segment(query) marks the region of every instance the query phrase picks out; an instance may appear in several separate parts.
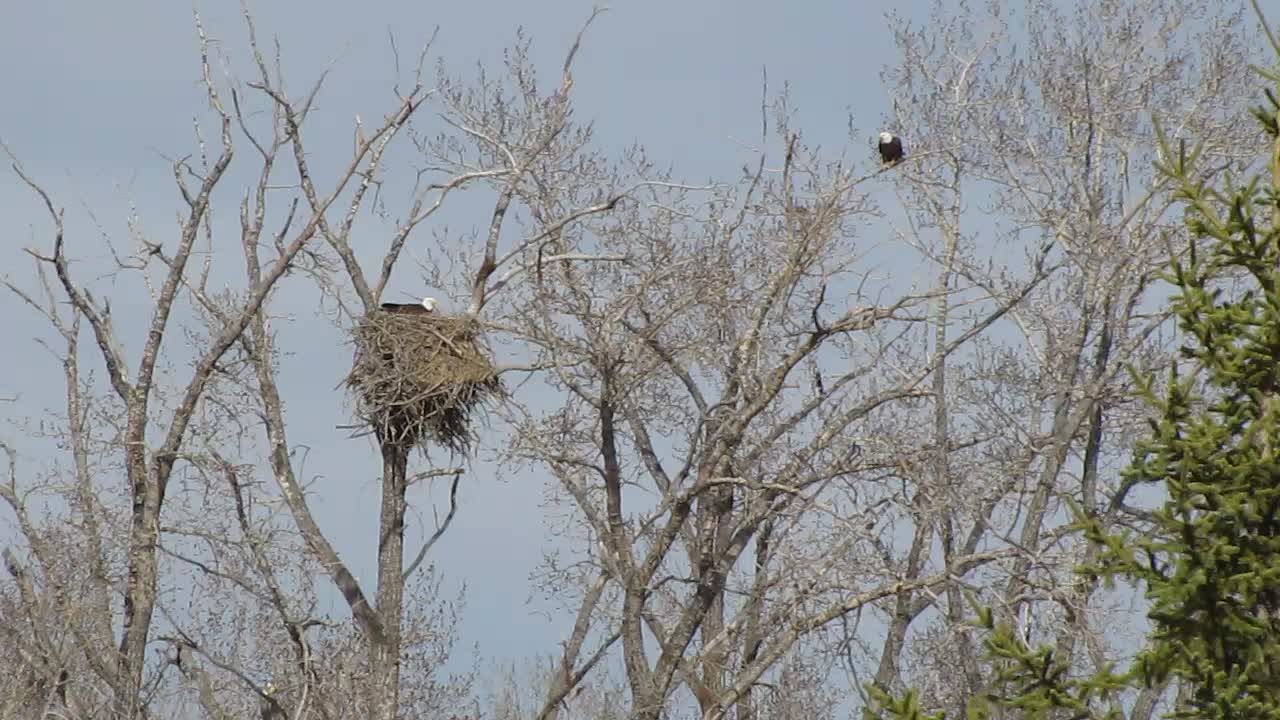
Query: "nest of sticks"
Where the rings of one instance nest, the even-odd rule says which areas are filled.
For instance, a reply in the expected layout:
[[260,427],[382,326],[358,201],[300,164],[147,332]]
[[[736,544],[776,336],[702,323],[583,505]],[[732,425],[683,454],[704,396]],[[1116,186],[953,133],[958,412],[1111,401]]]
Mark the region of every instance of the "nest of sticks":
[[503,390],[495,367],[481,347],[479,328],[473,319],[433,313],[401,314],[377,310],[366,315],[354,328],[355,359],[346,383],[356,397],[358,419],[372,431],[384,447],[391,445],[406,449],[434,442],[456,452],[465,453],[473,441],[472,415],[489,400],[500,396]]

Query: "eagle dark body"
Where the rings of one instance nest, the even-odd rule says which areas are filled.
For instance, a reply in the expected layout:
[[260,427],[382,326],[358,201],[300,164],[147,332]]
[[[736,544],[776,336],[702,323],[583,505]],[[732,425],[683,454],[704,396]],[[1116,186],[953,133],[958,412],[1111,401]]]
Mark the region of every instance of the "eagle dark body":
[[381,309],[388,312],[402,314],[427,314],[431,312],[418,303],[381,303]]
[[385,302],[380,305],[381,310],[391,313],[402,314],[430,314],[435,312],[437,301],[433,298],[427,297],[418,303],[397,303]]
[[883,163],[888,164],[894,164],[901,161],[905,155],[901,138],[888,132],[881,132],[879,138],[878,149]]

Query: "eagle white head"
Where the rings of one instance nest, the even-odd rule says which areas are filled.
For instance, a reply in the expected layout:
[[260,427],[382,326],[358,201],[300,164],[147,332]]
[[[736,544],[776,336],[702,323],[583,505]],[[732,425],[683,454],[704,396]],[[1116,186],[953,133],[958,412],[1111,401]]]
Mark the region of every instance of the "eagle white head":
[[437,305],[437,301],[435,298],[427,296],[422,299],[421,304],[424,309],[429,312],[435,312]]
[[878,137],[880,143],[886,144],[891,142],[894,138],[893,134],[886,131],[880,132]]

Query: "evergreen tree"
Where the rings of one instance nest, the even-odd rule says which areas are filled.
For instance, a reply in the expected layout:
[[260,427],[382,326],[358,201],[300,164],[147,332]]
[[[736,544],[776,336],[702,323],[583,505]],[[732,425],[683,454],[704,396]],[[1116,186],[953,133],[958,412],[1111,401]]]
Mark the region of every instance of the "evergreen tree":
[[[1174,261],[1165,277],[1178,290],[1170,302],[1185,341],[1164,392],[1157,393],[1150,378],[1135,377],[1139,394],[1152,408],[1151,436],[1139,444],[1123,481],[1160,488],[1167,498],[1142,533],[1108,531],[1080,514],[1086,537],[1101,546],[1100,562],[1079,572],[1111,581],[1125,578],[1146,590],[1152,629],[1148,644],[1127,670],[1118,673],[1109,668],[1087,677],[1071,677],[1069,659],[1055,657],[1051,648],[1030,649],[1008,627],[996,625],[989,609],[978,608],[977,624],[989,631],[985,646],[992,673],[988,693],[969,702],[970,719],[1013,715],[1025,718],[1120,718],[1122,691],[1176,678],[1188,690],[1173,717],[1213,720],[1280,720],[1280,98],[1280,39],[1262,22],[1277,55],[1277,69],[1253,68],[1271,83],[1264,103],[1253,111],[1269,138],[1266,170],[1242,184],[1227,176],[1215,187],[1196,179],[1201,148],[1172,147],[1161,132],[1161,172],[1171,180],[1184,210],[1191,243],[1185,257]],[[873,688],[878,707],[864,712],[869,717],[942,720],[943,715],[924,716],[914,692],[896,700]]]
[[[1254,111],[1270,139],[1267,172],[1239,185],[1228,177],[1222,190],[1191,179],[1199,151],[1179,147],[1175,156],[1163,135],[1159,138],[1168,162],[1159,169],[1176,183],[1192,236],[1187,260],[1174,262],[1167,278],[1179,289],[1172,306],[1186,341],[1180,352],[1193,371],[1186,379],[1178,376],[1176,363],[1164,398],[1156,400],[1149,383],[1139,382],[1140,393],[1159,411],[1148,440],[1140,444],[1127,481],[1163,487],[1168,501],[1155,513],[1150,535],[1138,537],[1092,533],[1107,549],[1104,572],[1141,581],[1151,602],[1152,644],[1135,662],[1135,675],[1148,683],[1176,674],[1194,690],[1180,716],[1200,718],[1250,718],[1280,720],[1280,123],[1280,106],[1275,89],[1266,90],[1267,103]],[[1279,88],[1280,73],[1257,69]],[[1227,294],[1227,281],[1244,288]]]

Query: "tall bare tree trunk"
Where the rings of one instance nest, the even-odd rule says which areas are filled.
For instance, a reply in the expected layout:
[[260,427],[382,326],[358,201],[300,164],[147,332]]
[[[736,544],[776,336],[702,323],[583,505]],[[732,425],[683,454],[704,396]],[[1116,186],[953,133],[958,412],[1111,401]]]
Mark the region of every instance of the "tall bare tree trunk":
[[376,720],[395,720],[399,705],[400,653],[404,582],[403,573],[404,541],[404,519],[406,511],[407,472],[408,448],[397,442],[388,440],[381,443],[383,474],[376,611],[385,632],[380,639],[371,639],[371,668],[375,680],[371,685],[377,694],[372,700],[373,710],[370,717]]
[[159,515],[162,498],[159,485],[148,475],[141,445],[129,451],[129,474],[132,487],[132,513],[128,559],[128,583],[123,606],[123,625],[118,656],[115,711],[120,718],[139,718],[139,702],[148,636],[154,607],[157,581],[157,552],[159,531]]
[[[700,542],[705,543],[697,578],[707,581],[708,585],[715,588],[699,634],[704,646],[716,640],[725,627],[725,585],[722,579],[710,577],[729,542],[730,521],[734,502],[733,487],[728,485],[715,488],[705,494],[700,501],[696,521],[705,533]],[[701,686],[695,694],[703,717],[712,713],[725,688],[729,644],[721,642],[716,649],[705,649],[702,654],[701,669]]]

